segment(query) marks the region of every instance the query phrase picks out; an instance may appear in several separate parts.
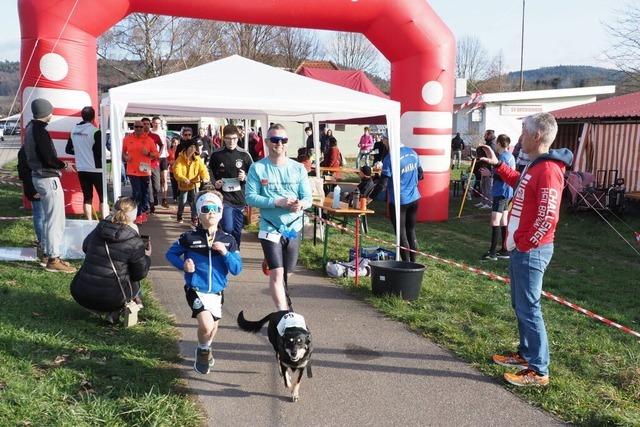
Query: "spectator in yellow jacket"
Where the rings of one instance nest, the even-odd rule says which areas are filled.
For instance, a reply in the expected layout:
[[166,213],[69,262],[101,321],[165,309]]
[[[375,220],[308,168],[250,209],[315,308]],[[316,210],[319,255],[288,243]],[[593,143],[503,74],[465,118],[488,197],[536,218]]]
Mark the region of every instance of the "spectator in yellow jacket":
[[178,184],[179,193],[178,198],[178,204],[177,219],[178,223],[182,223],[185,204],[188,203],[190,207],[191,223],[195,226],[198,221],[198,214],[195,207],[195,197],[198,184],[209,181],[209,174],[206,166],[198,154],[195,141],[192,142],[180,153],[173,166],[173,174]]

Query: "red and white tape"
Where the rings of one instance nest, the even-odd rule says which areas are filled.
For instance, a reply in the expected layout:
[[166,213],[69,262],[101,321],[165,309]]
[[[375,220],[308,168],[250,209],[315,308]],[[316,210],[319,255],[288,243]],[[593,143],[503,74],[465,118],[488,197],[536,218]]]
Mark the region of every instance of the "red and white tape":
[[[596,320],[606,325],[617,329],[640,339],[640,333],[626,326],[610,320],[570,302],[547,291],[542,291],[542,295],[560,304],[570,308],[588,317]],[[453,261],[420,251],[415,250],[399,246],[400,248],[426,257],[430,259],[468,271],[506,284],[510,284],[510,279],[491,272],[489,272],[473,267],[466,264]],[[352,230],[334,222],[317,216],[312,214],[307,214],[310,216],[333,227],[352,234],[356,234]],[[367,238],[386,245],[396,246],[395,244],[372,236],[366,235]]]

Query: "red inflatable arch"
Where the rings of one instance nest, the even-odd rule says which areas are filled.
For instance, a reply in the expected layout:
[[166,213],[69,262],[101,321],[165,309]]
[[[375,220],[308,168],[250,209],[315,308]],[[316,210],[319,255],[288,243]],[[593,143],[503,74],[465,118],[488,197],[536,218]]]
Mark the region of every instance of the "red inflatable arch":
[[[402,107],[401,128],[403,144],[417,150],[426,176],[419,187],[423,198],[418,216],[420,221],[440,221],[448,218],[449,176],[455,49],[455,41],[451,32],[424,0],[272,0],[219,1],[205,0],[18,0],[22,36],[21,68],[24,78],[20,91],[24,105],[38,97],[48,98],[54,106],[54,119],[48,127],[58,149],[65,142],[82,106],[91,104],[98,112],[96,48],[96,38],[130,13],[136,12],[271,25],[357,32],[364,34],[391,63],[391,98],[400,102]],[[63,186],[77,188],[77,179],[72,175],[63,178]],[[80,193],[67,191],[67,204],[73,199],[82,197]],[[25,108],[24,126],[30,118],[30,108]],[[82,202],[72,204],[80,211]]]

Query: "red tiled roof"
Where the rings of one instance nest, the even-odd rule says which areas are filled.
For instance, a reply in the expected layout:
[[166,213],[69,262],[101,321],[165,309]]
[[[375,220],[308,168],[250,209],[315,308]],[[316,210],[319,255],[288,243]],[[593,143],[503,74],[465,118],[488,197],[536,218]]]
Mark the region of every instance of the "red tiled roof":
[[558,120],[581,119],[597,119],[620,118],[640,118],[640,92],[636,92],[625,95],[614,97],[591,103],[563,109],[555,110],[550,113]]
[[340,69],[336,64],[331,61],[319,60],[303,60],[294,72],[298,75],[303,67],[310,68],[323,69],[338,70]]
[[366,75],[362,70],[335,70],[311,68],[304,66],[296,73],[298,74],[318,80],[352,89],[361,92],[378,96],[388,99],[390,98],[378,88]]

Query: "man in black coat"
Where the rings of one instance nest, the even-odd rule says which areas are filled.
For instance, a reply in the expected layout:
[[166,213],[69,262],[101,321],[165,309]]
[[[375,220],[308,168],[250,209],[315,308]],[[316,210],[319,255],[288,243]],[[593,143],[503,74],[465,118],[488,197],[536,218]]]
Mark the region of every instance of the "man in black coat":
[[454,166],[459,169],[462,156],[462,152],[464,149],[465,145],[463,140],[458,132],[452,140],[451,143],[452,167]]
[[70,165],[59,159],[51,138],[46,128],[53,115],[53,106],[49,101],[43,98],[39,98],[32,101],[31,106],[33,117],[25,129],[24,145],[27,162],[32,176],[33,184],[41,199],[44,212],[43,240],[46,244],[45,253],[49,257],[45,269],[51,272],[75,273],[76,269],[61,258],[62,247],[65,225],[65,203],[64,194],[60,179],[62,170],[70,169]]
[[44,213],[41,198],[34,186],[32,180],[31,171],[28,165],[24,145],[22,145],[18,153],[18,174],[23,186],[23,195],[30,201],[32,210],[32,217],[34,230],[38,244],[37,249],[37,255],[41,265],[45,267],[49,257],[44,257],[44,250],[45,246],[43,229],[44,225]]

